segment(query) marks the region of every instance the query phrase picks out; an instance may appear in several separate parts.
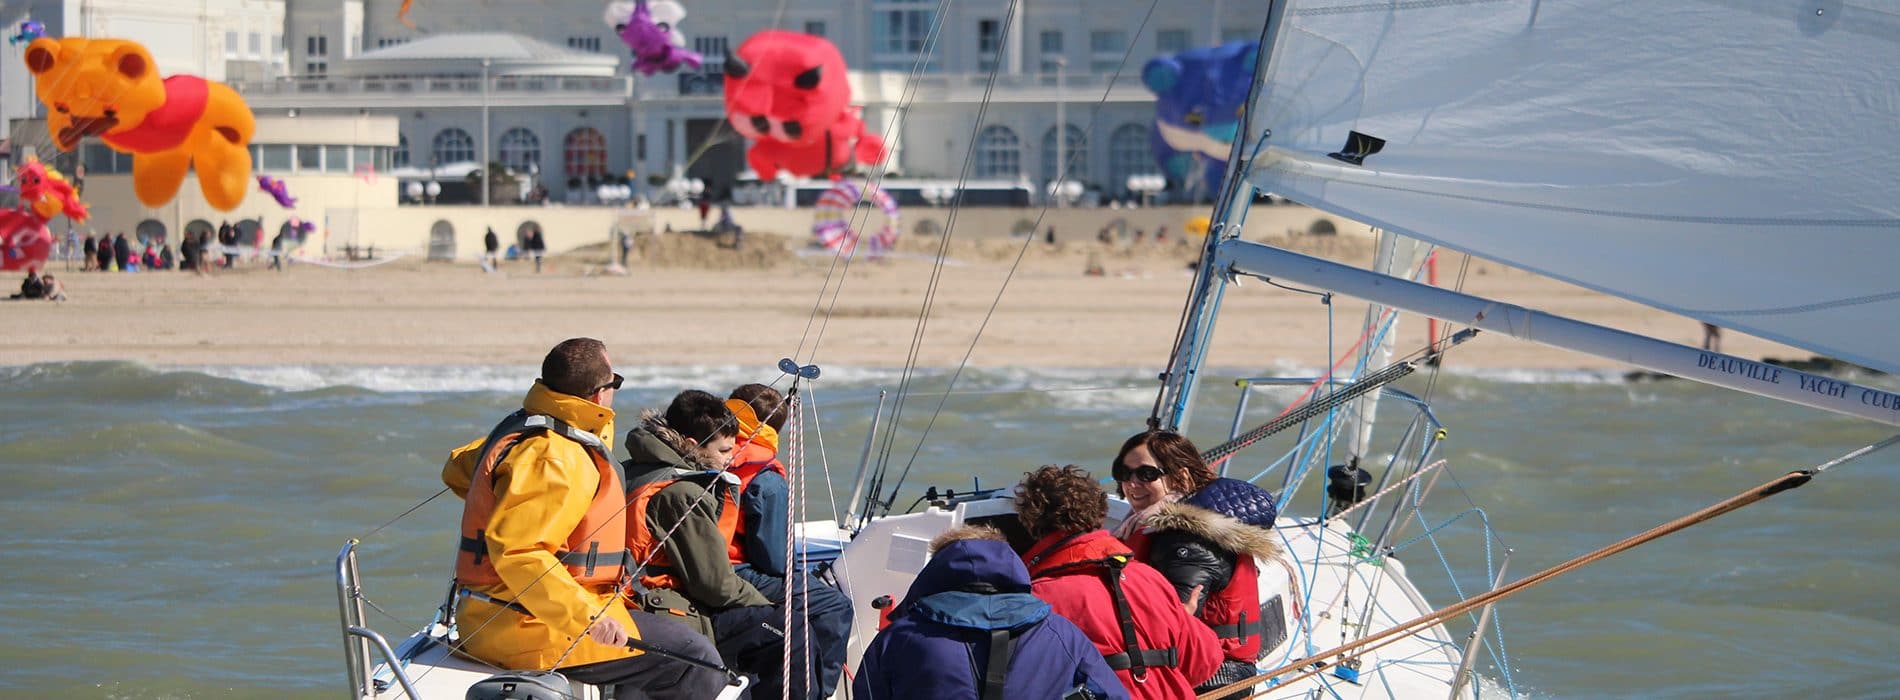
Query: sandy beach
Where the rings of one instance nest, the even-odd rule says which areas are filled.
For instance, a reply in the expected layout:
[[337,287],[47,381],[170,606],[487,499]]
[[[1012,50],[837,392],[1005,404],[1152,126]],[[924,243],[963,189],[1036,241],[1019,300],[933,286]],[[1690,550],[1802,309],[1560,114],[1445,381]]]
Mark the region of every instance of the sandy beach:
[[[204,277],[182,272],[83,273],[52,264],[73,299],[62,304],[13,302],[3,307],[8,330],[0,342],[0,364],[115,359],[160,365],[534,364],[557,339],[585,334],[606,340],[618,364],[767,366],[795,353],[823,364],[881,367],[904,366],[932,273],[936,238],[907,237],[898,256],[879,262],[858,261],[838,275],[828,254],[802,249],[805,237],[751,235],[740,253],[677,234],[641,247],[626,276],[603,274],[604,250],[580,250],[550,257],[541,275],[523,260],[490,275],[472,263],[426,263],[413,256],[377,267],[349,270],[297,264],[280,274],[257,262]],[[997,299],[1021,240],[953,241],[917,360],[920,366],[953,367],[969,352],[972,366],[1160,368],[1165,361],[1190,279],[1188,245],[1031,244],[1005,293]],[[1216,367],[1315,367],[1326,363],[1328,318],[1318,299],[1248,280],[1227,295],[1209,364]],[[1453,255],[1440,261],[1440,283],[1541,310],[1695,345],[1702,337],[1697,322],[1501,266]],[[1614,362],[1483,333],[1448,355],[1448,366],[1481,369],[1611,369]],[[1343,235],[1277,243],[1362,266],[1371,256],[1368,239]],[[1334,348],[1341,352],[1356,339],[1365,304],[1343,297],[1334,303]],[[1723,350],[1748,357],[1804,357],[1808,354],[1730,331]],[[1407,317],[1399,332],[1401,354],[1421,349],[1427,338],[1424,321]],[[1098,278],[1081,274],[1093,255],[1109,273]],[[996,308],[972,353],[971,342],[993,302]]]

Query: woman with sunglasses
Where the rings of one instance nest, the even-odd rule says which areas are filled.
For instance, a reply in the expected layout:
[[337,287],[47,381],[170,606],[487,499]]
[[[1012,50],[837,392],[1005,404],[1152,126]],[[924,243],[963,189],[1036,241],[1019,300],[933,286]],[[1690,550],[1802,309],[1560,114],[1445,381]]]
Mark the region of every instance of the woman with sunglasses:
[[1196,616],[1215,631],[1225,656],[1219,670],[1197,690],[1229,684],[1258,673],[1255,664],[1264,652],[1263,637],[1271,622],[1263,624],[1258,585],[1258,559],[1280,558],[1282,551],[1272,530],[1277,511],[1274,495],[1248,482],[1217,476],[1186,437],[1171,431],[1147,430],[1126,440],[1111,467],[1121,495],[1136,509],[1115,531],[1138,557],[1163,573]]

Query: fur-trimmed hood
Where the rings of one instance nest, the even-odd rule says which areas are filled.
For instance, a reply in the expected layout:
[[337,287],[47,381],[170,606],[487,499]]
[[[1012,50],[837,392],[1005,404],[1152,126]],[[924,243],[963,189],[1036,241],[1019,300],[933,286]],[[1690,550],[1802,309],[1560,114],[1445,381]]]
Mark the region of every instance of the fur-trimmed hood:
[[627,432],[625,443],[629,458],[624,462],[630,487],[639,482],[650,481],[658,478],[720,472],[724,470],[703,461],[688,443],[686,438],[666,424],[664,417],[657,411],[648,408],[640,415],[640,425]]
[[1210,510],[1181,502],[1165,503],[1145,520],[1143,529],[1150,533],[1173,530],[1189,533],[1206,539],[1222,549],[1235,553],[1248,552],[1262,559],[1281,558],[1283,550],[1274,533],[1266,528],[1248,525],[1235,518]]

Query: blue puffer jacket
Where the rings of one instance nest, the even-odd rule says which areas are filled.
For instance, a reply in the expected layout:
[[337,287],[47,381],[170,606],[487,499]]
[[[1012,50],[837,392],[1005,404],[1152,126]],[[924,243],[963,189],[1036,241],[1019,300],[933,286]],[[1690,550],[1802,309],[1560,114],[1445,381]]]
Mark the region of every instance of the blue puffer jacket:
[[1277,514],[1277,508],[1273,494],[1249,482],[1230,478],[1220,477],[1185,499],[1186,503],[1234,518],[1245,524],[1265,528],[1273,528]]
[[[867,648],[853,684],[853,700],[973,700],[981,697],[993,630],[1008,629],[1014,639],[1003,696],[1011,700],[1056,700],[1067,697],[1126,699],[1130,697],[1088,638],[1071,621],[1051,613],[1050,606],[1030,593],[1030,578],[1022,561],[1003,541],[961,540],[950,543],[935,554],[912,585],[903,603],[892,613],[892,625],[878,633]],[[1089,694],[1072,695],[1079,687]]]

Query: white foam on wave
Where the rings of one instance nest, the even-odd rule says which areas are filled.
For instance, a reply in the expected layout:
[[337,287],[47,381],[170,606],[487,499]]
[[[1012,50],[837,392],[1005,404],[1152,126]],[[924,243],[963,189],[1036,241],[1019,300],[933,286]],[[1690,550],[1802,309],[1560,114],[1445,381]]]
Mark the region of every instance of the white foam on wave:
[[[500,365],[187,365],[165,367],[161,370],[190,371],[288,391],[306,391],[337,387],[352,387],[387,393],[515,392],[539,372],[537,367]],[[952,392],[955,396],[989,393],[1047,393],[1062,407],[1084,409],[1129,406],[1151,402],[1158,383],[1148,370],[1084,368],[965,368]],[[785,377],[771,367],[728,365],[697,365],[693,366],[633,366],[616,368],[627,379],[623,388],[661,390],[693,387],[720,388],[755,382],[786,386]],[[1450,376],[1511,384],[1624,384],[1621,370],[1446,369]],[[816,387],[848,389],[883,388],[894,391],[906,378],[901,368],[826,367]],[[923,368],[909,375],[914,397],[939,396],[952,374],[949,368]],[[1246,376],[1316,376],[1317,368],[1277,366],[1268,371],[1252,373],[1228,369],[1205,369],[1201,374],[1225,385],[1228,378]]]

